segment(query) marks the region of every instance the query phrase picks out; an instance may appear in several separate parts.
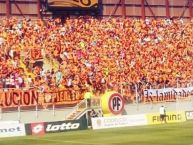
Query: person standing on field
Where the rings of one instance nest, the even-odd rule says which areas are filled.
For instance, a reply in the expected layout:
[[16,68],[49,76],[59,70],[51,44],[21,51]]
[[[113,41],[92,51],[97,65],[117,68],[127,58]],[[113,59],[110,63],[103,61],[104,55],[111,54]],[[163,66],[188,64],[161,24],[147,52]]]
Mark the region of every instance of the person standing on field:
[[163,123],[167,123],[166,120],[166,110],[164,106],[161,106],[159,110],[160,116],[161,125]]

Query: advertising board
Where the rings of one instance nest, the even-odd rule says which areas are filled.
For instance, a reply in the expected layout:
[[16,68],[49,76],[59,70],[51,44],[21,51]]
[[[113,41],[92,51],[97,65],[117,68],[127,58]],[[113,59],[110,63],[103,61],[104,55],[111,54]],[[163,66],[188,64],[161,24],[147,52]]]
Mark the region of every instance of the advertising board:
[[26,135],[25,128],[24,124],[18,123],[0,123],[0,137],[11,137],[20,136],[24,136]]
[[121,116],[105,117],[93,118],[91,119],[92,123],[92,128],[95,129],[113,128],[121,127],[132,126],[147,125],[147,121],[146,116],[145,114],[141,114],[137,115],[127,115]]
[[[183,112],[167,112],[166,115],[166,122],[169,123],[175,123],[182,122],[186,121],[185,113]],[[149,124],[161,124],[161,122],[159,113],[150,113],[152,114],[147,114],[148,125]]]
[[88,128],[87,121],[85,118],[84,119],[76,120],[59,121],[53,122],[44,122],[36,123],[26,124],[26,131],[28,135],[43,135],[47,133],[64,132],[77,130],[81,130],[86,129]]
[[193,111],[187,111],[185,113],[187,121],[188,120],[193,120]]
[[41,123],[32,123],[31,126],[31,131],[32,135],[44,135],[45,133],[45,127],[43,122]]

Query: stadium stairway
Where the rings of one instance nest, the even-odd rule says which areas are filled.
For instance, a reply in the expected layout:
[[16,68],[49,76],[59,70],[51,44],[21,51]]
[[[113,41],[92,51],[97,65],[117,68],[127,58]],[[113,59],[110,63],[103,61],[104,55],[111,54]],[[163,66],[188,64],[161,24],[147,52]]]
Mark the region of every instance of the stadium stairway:
[[94,109],[101,110],[100,99],[98,98],[99,99],[94,99],[91,101],[91,105],[90,108],[87,104],[87,100],[85,100],[85,99],[80,102],[80,103],[76,105],[72,111],[73,112],[71,112],[66,116],[66,120],[74,120],[79,119],[88,112],[92,110],[90,109]]
[[66,116],[66,120],[74,120],[78,119],[86,113],[88,108],[87,106],[87,102],[85,99],[83,100],[78,104],[76,105],[72,111],[73,112],[71,112]]

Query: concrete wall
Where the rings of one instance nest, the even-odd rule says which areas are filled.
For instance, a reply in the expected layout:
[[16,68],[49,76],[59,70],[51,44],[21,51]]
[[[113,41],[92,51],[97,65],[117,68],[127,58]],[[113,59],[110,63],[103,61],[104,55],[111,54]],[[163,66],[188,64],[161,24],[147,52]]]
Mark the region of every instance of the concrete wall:
[[47,110],[31,111],[24,111],[18,112],[20,111],[14,112],[12,112],[0,113],[0,121],[11,121],[9,120],[15,121],[19,121],[24,123],[41,122],[45,122],[58,121],[65,120],[66,116],[74,109],[72,108],[65,108],[63,109],[59,109],[54,111],[52,110]]
[[[24,123],[39,122],[45,122],[58,121],[65,120],[66,116],[71,112],[73,111],[73,108],[68,108],[59,109],[54,111],[52,110],[42,110],[35,112],[37,111],[30,111],[14,112],[0,113],[0,121],[19,121]],[[125,115],[141,114],[154,113],[159,113],[159,109],[161,105],[164,105],[165,106],[167,111],[172,111],[176,112],[181,111],[193,111],[193,100],[188,100],[190,101],[185,101],[169,103],[169,102],[164,103],[148,104],[127,104],[125,107]]]
[[166,107],[166,111],[172,111],[176,112],[181,111],[193,111],[193,100],[191,100],[189,101],[173,102],[172,103],[170,102],[163,103],[149,104],[129,104],[125,106],[125,114],[130,115],[134,114],[153,113],[159,113],[159,109],[161,105],[164,105]]

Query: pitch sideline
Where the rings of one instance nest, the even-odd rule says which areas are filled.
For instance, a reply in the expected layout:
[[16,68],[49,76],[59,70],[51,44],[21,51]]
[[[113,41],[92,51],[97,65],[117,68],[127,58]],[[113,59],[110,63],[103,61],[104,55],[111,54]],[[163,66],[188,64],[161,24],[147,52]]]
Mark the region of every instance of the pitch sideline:
[[[58,140],[46,139],[44,139],[38,138],[39,141],[47,141],[51,142],[49,141],[53,142],[64,143],[71,143],[80,144],[93,145],[98,145],[98,143],[88,143],[84,142],[72,141],[67,140],[69,141]],[[37,138],[25,138],[25,140],[36,140],[37,142]]]

